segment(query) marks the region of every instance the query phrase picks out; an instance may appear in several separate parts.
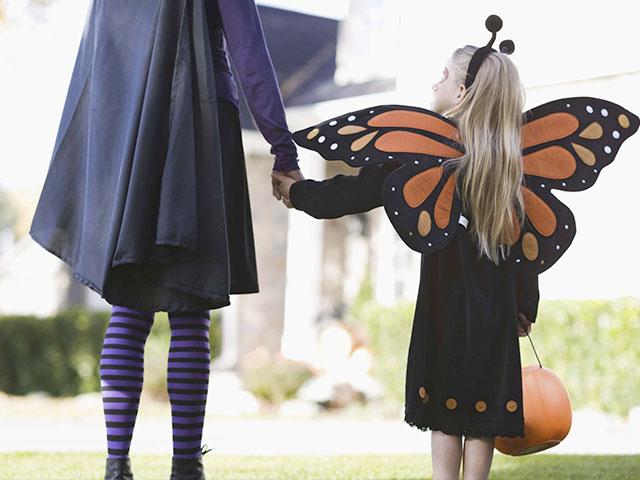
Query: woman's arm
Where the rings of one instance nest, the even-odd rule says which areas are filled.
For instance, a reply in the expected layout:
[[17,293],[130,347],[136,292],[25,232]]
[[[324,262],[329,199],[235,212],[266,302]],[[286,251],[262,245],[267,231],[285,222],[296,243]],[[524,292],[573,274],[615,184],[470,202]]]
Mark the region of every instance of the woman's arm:
[[[284,196],[289,198],[293,207],[319,219],[337,218],[347,214],[362,213],[382,205],[382,186],[388,175],[400,165],[395,162],[370,165],[362,167],[357,175],[346,175],[340,174],[328,179],[320,181],[310,180],[309,179],[297,182],[289,182],[281,192]],[[288,182],[284,178],[282,182]]]
[[241,86],[253,117],[262,135],[272,145],[271,152],[275,157],[274,170],[285,172],[298,169],[297,150],[287,123],[283,104],[272,62],[264,38],[262,27],[254,0],[217,0],[227,43],[230,55],[238,73]]

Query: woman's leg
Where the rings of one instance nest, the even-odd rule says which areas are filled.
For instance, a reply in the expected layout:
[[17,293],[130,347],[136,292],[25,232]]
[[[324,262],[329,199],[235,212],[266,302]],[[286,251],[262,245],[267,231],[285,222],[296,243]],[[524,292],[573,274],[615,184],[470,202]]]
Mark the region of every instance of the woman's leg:
[[462,437],[457,435],[452,435],[436,430],[432,430],[431,437],[431,451],[433,475],[433,480],[457,480],[459,476],[462,453]]
[[210,346],[209,339],[210,317],[209,310],[188,312],[168,312],[171,331],[171,337],[168,361],[167,384],[172,414],[173,444],[173,455],[177,458],[197,458],[201,456],[201,442],[209,380],[210,364]]
[[101,354],[100,368],[101,388],[107,434],[108,458],[127,458],[137,414],[139,401],[143,383],[144,346],[154,320],[154,313],[142,312],[113,304],[111,316],[106,332]]
[[495,443],[495,437],[487,437],[477,438],[465,436],[464,442],[463,480],[478,480],[487,479],[490,471]]

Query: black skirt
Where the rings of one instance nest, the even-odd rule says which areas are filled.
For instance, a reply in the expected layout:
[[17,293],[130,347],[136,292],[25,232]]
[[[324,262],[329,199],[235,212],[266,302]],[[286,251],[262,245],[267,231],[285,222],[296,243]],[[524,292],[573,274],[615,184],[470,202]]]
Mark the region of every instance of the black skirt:
[[517,327],[518,310],[517,299],[517,274],[504,266],[495,264],[485,257],[478,259],[476,246],[466,228],[459,223],[457,233],[443,250],[422,256],[420,283],[409,349],[406,376],[405,422],[422,430],[439,430],[449,434],[466,435],[473,437],[494,436],[524,436],[524,420],[522,408],[522,387],[520,354]]
[[250,209],[238,112],[232,104],[217,98],[206,2],[181,0],[141,1],[110,0],[91,3],[73,71],[49,168],[29,233],[36,242],[71,266],[74,279],[98,293],[110,303],[144,311],[178,311],[219,308],[229,304],[229,293],[254,293],[258,291]]
[[218,112],[221,147],[222,173],[224,185],[224,192],[230,272],[230,294],[238,294],[257,293],[259,290],[249,191],[247,182],[246,165],[243,147],[239,114],[238,108],[227,99],[218,96]]

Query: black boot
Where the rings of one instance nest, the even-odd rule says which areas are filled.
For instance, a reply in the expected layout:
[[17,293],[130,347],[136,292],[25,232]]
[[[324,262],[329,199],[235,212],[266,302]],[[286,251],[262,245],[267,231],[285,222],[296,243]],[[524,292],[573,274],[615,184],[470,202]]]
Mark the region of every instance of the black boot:
[[133,475],[131,469],[130,457],[124,458],[106,458],[106,464],[105,475],[104,480],[133,480]]
[[202,460],[202,456],[212,450],[210,449],[206,449],[207,445],[201,446],[201,453],[199,457],[195,458],[180,458],[172,457],[172,463],[170,480],[206,480],[204,470],[204,466]]

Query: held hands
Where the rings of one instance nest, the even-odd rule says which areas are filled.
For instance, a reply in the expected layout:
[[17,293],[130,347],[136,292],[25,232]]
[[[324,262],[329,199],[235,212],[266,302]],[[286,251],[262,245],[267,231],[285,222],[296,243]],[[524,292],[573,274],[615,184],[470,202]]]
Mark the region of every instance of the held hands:
[[520,313],[518,313],[518,335],[521,337],[525,336],[530,333],[531,329],[532,322],[529,321],[524,314]]
[[282,200],[285,205],[289,208],[294,208],[289,199],[290,186],[298,181],[304,180],[304,177],[299,169],[287,172],[281,172],[273,170],[271,175],[272,179],[273,195],[278,200]]

